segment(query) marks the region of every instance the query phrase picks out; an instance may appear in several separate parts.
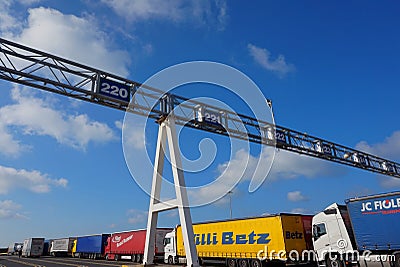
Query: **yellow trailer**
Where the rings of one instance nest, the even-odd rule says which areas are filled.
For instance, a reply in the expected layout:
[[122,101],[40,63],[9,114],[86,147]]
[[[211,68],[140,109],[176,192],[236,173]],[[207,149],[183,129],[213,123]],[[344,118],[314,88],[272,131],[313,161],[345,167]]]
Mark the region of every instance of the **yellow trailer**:
[[[269,216],[210,222],[195,224],[193,226],[197,251],[200,259],[217,259],[224,260],[228,266],[232,267],[237,266],[243,267],[250,266],[254,267],[261,266],[262,262],[269,261],[289,262],[302,260],[302,256],[308,251],[312,249],[311,230],[311,224],[312,216],[293,214],[280,214]],[[165,263],[175,263],[184,262],[185,256],[181,227],[177,226],[173,233],[166,234],[165,245]]]
[[73,242],[71,252],[72,257],[75,257],[76,251],[77,240],[76,238]]

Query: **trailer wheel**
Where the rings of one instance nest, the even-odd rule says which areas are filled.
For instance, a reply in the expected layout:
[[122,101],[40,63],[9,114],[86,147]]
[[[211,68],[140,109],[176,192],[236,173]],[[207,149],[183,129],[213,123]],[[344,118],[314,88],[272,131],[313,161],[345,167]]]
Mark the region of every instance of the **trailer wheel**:
[[238,262],[238,266],[241,267],[248,267],[248,260],[246,259],[240,259]]
[[136,262],[136,255],[134,254],[132,255],[131,256],[131,260],[132,262]]
[[227,266],[230,267],[236,267],[236,260],[231,258],[227,260]]
[[171,256],[169,256],[168,259],[168,264],[173,265],[174,263],[173,257]]
[[260,260],[256,259],[252,259],[251,262],[251,267],[261,267],[262,265]]
[[400,267],[400,252],[398,253],[396,253],[395,256],[394,266],[396,267]]
[[326,262],[326,266],[329,267],[344,267],[344,265],[339,255],[335,254],[331,254],[327,256]]
[[114,258],[115,261],[118,261],[119,259],[119,255],[115,255]]

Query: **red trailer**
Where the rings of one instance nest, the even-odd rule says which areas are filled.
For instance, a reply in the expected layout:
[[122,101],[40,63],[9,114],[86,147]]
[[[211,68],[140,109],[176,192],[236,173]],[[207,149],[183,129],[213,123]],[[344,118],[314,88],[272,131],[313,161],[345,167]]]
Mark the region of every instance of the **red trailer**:
[[[130,260],[134,262],[142,262],[144,253],[146,233],[146,229],[139,230],[135,230],[122,232],[118,232],[114,233],[107,239],[107,243],[105,249],[105,258],[108,260],[122,260],[120,259]],[[155,260],[163,260],[164,256],[164,247],[163,242],[164,238],[167,233],[173,230],[170,228],[157,228],[155,244]]]

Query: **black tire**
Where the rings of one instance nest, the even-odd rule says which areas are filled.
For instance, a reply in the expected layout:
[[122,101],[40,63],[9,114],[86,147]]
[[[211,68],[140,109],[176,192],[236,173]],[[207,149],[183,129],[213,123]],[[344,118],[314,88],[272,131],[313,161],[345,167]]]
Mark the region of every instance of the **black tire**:
[[168,263],[169,265],[173,265],[174,263],[173,257],[171,256],[169,256],[168,259]]
[[236,267],[236,260],[231,258],[229,259],[227,259],[227,261],[226,265],[229,267]]
[[105,256],[105,260],[109,260],[109,255],[107,253]]
[[252,259],[251,262],[251,267],[262,267],[262,264],[260,260],[258,259]]
[[249,266],[248,261],[247,259],[239,259],[238,262],[238,267],[247,267]]
[[393,255],[395,255],[394,267],[400,267],[400,252],[397,253]]
[[118,261],[119,259],[119,255],[115,255],[114,258],[115,261]]
[[138,263],[142,263],[143,261],[143,255],[141,254],[139,254],[137,258],[138,262]]
[[132,262],[136,262],[136,255],[134,254],[132,255],[131,256],[131,260]]
[[326,267],[344,267],[343,261],[341,259],[339,255],[335,254],[330,254],[332,255],[328,255],[326,261]]

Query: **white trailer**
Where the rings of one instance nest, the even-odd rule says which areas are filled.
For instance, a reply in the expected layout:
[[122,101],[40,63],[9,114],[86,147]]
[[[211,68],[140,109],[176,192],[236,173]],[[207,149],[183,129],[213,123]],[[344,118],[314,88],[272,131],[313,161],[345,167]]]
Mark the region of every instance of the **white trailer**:
[[24,240],[22,251],[22,256],[25,257],[39,257],[42,255],[44,246],[44,238],[29,238]]
[[74,240],[76,240],[76,238],[74,237],[68,237],[70,238],[65,238],[55,239],[51,241],[50,248],[50,255],[58,257],[67,256],[71,256],[72,254],[72,249],[74,245]]
[[16,243],[11,243],[8,248],[8,255],[17,255],[18,253],[18,251],[22,249],[23,243],[19,243],[15,242]]

